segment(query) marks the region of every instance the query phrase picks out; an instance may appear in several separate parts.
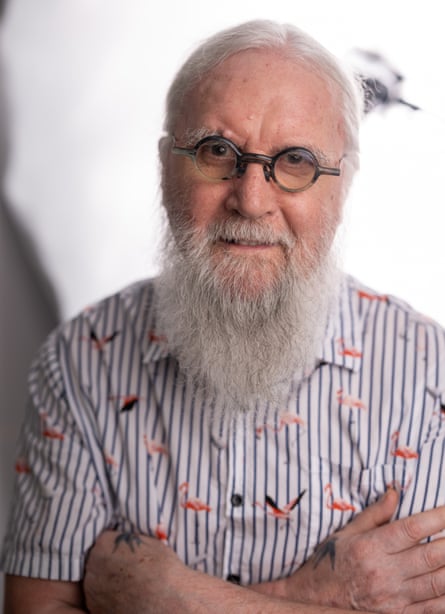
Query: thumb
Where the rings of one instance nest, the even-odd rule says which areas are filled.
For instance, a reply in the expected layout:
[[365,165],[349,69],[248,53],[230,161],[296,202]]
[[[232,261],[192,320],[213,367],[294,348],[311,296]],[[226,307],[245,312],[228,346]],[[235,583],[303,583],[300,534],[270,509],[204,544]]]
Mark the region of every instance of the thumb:
[[396,509],[399,499],[398,493],[394,489],[389,488],[382,497],[372,504],[359,514],[345,527],[344,532],[350,535],[362,533],[366,532],[384,524],[388,523],[391,519]]

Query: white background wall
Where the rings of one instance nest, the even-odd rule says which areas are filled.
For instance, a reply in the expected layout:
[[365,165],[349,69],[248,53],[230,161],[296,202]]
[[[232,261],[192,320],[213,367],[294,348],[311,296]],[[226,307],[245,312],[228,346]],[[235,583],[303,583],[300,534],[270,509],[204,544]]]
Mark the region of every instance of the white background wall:
[[[31,234],[41,262],[56,290],[62,316],[70,316],[89,303],[131,281],[155,273],[159,231],[158,183],[156,154],[163,113],[163,96],[174,72],[197,41],[220,28],[243,20],[262,17],[293,22],[317,37],[334,52],[342,56],[355,46],[382,52],[406,78],[402,95],[427,110],[419,113],[397,106],[373,114],[364,121],[362,168],[351,195],[346,221],[345,268],[375,288],[400,295],[420,309],[445,324],[445,293],[442,289],[444,201],[442,187],[445,164],[445,86],[441,75],[445,48],[440,4],[436,0],[412,1],[319,0],[315,2],[288,0],[225,0],[221,2],[165,0],[155,6],[148,0],[12,0],[3,27],[1,47],[10,102],[10,155],[5,188],[14,217]],[[11,423],[11,413],[20,417],[24,394],[23,366],[7,382],[18,393],[0,408],[3,423],[8,414],[8,440],[13,439],[18,417]],[[11,307],[7,315],[2,301],[0,316],[22,329],[24,313]],[[3,509],[9,497],[11,465],[2,456],[4,483]],[[0,514],[0,534],[5,525]],[[2,341],[3,358],[8,349]],[[14,280],[15,268],[8,270]],[[27,361],[28,350],[21,353]]]
[[351,199],[346,263],[347,268],[378,288],[403,295],[420,309],[444,321],[445,294],[439,286],[442,270],[441,223],[444,215],[440,181],[444,166],[445,88],[441,73],[445,49],[439,5],[433,0],[417,3],[403,0],[365,2],[358,0],[299,2],[292,0],[226,0],[222,2],[166,0],[155,7],[147,0],[13,0],[4,26],[3,47],[9,81],[13,120],[11,131],[13,146],[6,186],[17,215],[29,225],[60,296],[63,315],[71,315],[87,303],[132,280],[154,272],[158,230],[156,145],[161,129],[164,93],[174,71],[196,41],[217,29],[248,18],[267,17],[298,23],[340,55],[357,46],[382,51],[406,77],[403,95],[429,110],[421,114],[397,106],[367,119],[363,131],[363,170]]

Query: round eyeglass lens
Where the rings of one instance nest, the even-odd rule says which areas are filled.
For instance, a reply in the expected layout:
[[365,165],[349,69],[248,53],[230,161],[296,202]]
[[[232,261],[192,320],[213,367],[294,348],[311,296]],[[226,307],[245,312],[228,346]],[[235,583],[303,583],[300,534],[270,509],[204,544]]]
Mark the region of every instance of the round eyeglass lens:
[[237,158],[236,152],[228,144],[217,139],[213,140],[209,140],[201,144],[196,153],[196,164],[198,168],[206,177],[220,180],[232,177],[236,168]]
[[278,183],[289,189],[301,189],[307,186],[313,181],[316,171],[316,161],[309,152],[296,148],[284,152],[276,159],[274,167],[275,177]]

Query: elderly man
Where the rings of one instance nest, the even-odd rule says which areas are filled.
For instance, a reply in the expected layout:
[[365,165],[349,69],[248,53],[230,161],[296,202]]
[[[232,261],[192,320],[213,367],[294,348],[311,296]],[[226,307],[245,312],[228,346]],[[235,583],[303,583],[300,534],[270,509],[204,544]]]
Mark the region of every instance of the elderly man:
[[358,164],[359,88],[324,48],[297,29],[268,22],[251,22],[210,37],[187,61],[172,84],[167,101],[166,135],[160,141],[163,201],[170,225],[161,277],[132,287],[87,310],[49,337],[29,377],[31,404],[17,463],[17,495],[4,553],[7,612],[208,612],[319,612],[355,610],[410,613],[445,612],[445,481],[440,472],[444,456],[445,332],[395,298],[379,295],[338,271],[333,246],[348,189]]

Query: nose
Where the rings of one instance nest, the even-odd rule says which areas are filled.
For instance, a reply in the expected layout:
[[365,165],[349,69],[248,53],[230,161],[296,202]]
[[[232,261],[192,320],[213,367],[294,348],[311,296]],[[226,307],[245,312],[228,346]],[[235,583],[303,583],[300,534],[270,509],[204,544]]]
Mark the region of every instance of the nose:
[[277,195],[273,183],[270,179],[269,169],[261,164],[255,163],[249,163],[244,168],[238,177],[234,177],[231,181],[232,187],[231,191],[227,198],[226,207],[228,210],[235,211],[242,217],[254,219],[258,219],[264,216],[273,214],[278,209],[277,200]]

